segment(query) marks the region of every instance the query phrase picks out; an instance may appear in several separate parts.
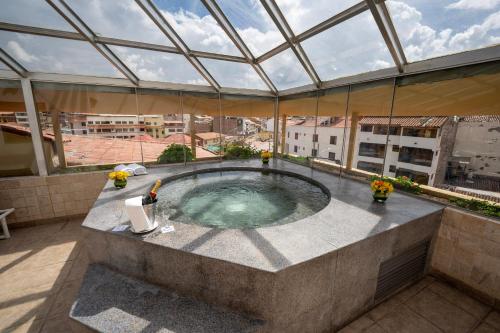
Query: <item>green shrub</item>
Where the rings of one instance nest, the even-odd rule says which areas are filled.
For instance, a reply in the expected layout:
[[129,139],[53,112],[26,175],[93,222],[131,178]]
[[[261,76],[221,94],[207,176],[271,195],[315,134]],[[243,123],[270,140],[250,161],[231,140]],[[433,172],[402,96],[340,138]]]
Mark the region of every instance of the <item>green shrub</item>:
[[227,159],[247,159],[257,157],[261,156],[260,155],[260,151],[250,146],[241,144],[229,144],[225,147],[224,152],[224,157]]
[[394,184],[396,188],[409,192],[416,194],[420,194],[422,191],[419,184],[413,182],[413,180],[405,176],[399,176],[394,179],[393,184]]
[[192,161],[193,157],[192,151],[191,151],[190,147],[177,144],[172,144],[165,149],[157,159],[158,164],[171,163],[177,163],[184,162],[184,150],[185,148],[186,161]]
[[306,165],[309,165],[309,157],[295,156],[290,155],[286,154],[285,154],[281,156],[283,157],[281,158],[287,159],[294,162]]
[[473,199],[450,198],[449,201],[455,204],[460,207],[474,211],[478,212],[487,216],[500,217],[500,204],[492,204],[487,201],[484,201]]

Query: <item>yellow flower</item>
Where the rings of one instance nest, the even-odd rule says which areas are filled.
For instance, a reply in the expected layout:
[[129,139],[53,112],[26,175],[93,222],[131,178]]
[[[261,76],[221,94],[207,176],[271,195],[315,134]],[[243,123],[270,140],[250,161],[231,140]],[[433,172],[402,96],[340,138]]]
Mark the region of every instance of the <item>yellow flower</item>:
[[111,172],[108,174],[108,178],[112,180],[114,180],[116,177],[116,172]]
[[271,157],[271,153],[269,151],[265,150],[261,152],[261,158],[266,159],[267,159]]
[[109,179],[116,180],[121,180],[119,181],[125,180],[127,179],[129,175],[128,172],[122,171],[115,171],[117,172],[112,172],[108,174]]

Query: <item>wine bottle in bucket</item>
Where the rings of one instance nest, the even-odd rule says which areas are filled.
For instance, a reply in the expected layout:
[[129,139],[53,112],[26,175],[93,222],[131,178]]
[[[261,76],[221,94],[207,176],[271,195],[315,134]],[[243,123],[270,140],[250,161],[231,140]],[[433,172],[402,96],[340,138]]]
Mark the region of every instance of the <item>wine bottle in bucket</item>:
[[147,196],[143,197],[142,204],[145,205],[153,204],[153,203],[157,202],[157,192],[159,188],[161,185],[161,180],[157,180],[155,183],[155,184]]

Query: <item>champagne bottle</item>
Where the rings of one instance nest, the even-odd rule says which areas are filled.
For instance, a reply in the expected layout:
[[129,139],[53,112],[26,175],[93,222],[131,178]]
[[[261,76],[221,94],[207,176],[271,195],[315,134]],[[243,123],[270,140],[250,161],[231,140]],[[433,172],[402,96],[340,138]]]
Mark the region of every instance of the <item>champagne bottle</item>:
[[151,190],[148,195],[143,198],[143,205],[151,204],[157,201],[157,192],[159,188],[161,185],[161,180],[158,179],[155,183],[155,184]]

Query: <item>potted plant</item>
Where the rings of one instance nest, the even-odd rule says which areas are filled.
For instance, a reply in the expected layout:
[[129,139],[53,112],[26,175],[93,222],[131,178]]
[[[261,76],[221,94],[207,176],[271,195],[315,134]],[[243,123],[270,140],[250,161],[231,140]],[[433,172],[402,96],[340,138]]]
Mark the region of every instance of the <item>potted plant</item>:
[[387,199],[391,192],[392,193],[394,188],[392,183],[388,178],[375,176],[376,177],[372,177],[371,182],[371,188],[373,195],[373,197],[374,201],[384,203]]
[[267,150],[263,150],[261,153],[261,157],[263,164],[268,164],[269,162],[270,156],[271,158],[271,153]]
[[109,179],[114,180],[114,185],[115,187],[120,189],[126,187],[127,183],[127,179],[129,175],[129,173],[125,171],[115,171],[108,174]]

